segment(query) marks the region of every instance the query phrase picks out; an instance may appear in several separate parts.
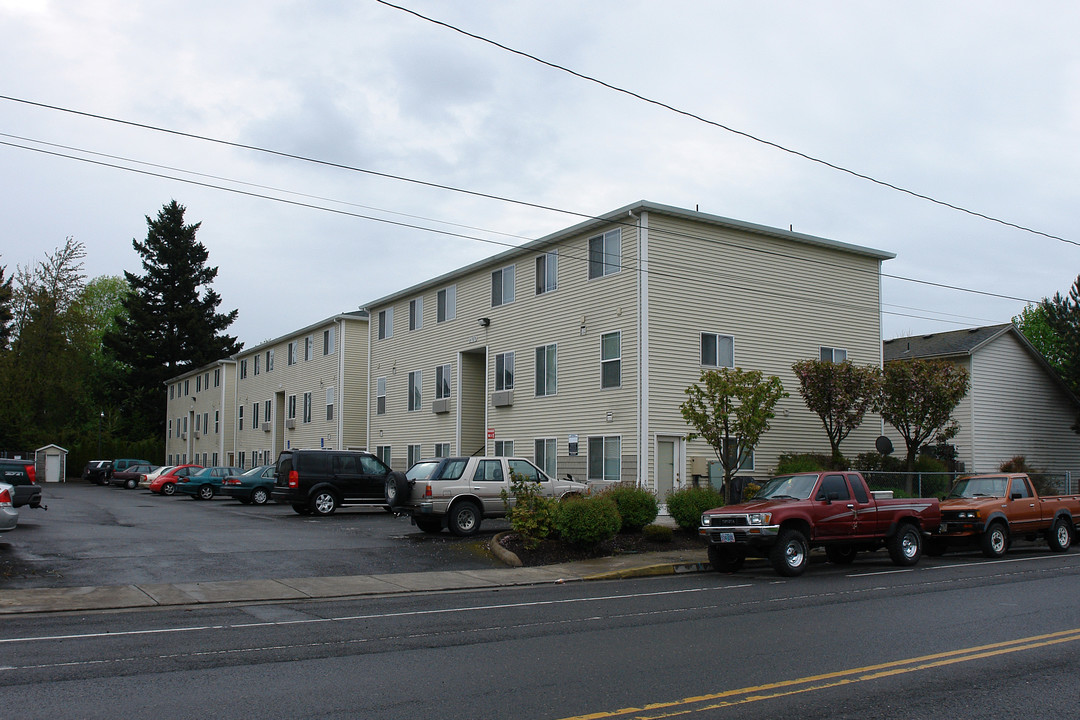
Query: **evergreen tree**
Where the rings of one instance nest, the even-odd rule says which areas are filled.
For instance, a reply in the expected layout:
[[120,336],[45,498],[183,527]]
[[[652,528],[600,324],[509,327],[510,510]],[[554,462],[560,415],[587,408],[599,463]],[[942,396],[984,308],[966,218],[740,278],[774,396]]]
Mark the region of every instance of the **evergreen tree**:
[[1050,299],[1044,299],[1039,307],[1043,312],[1047,325],[1052,332],[1061,351],[1054,364],[1064,381],[1074,393],[1080,395],[1080,276],[1071,287],[1067,296],[1057,293]]
[[117,317],[117,328],[105,336],[106,349],[125,366],[124,394],[121,398],[131,437],[163,437],[165,424],[164,382],[171,377],[238,352],[242,347],[237,338],[224,333],[238,315],[237,309],[227,313],[216,312],[222,298],[210,287],[218,272],[216,267],[207,267],[208,251],[195,237],[201,223],[184,224],[185,208],[174,200],[162,207],[155,220],[147,216],[148,232],[144,241],[133,240],[133,246],[142,259],[143,275],[124,272],[130,291],[122,301],[125,313]]

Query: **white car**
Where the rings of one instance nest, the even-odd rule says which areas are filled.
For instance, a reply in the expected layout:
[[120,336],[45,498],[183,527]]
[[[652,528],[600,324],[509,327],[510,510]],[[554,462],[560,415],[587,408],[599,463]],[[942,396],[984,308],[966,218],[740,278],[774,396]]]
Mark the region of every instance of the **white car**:
[[13,507],[13,501],[14,487],[6,483],[0,483],[0,533],[14,529],[17,525],[19,514],[17,510]]
[[161,466],[148,473],[145,474],[139,484],[139,488],[149,488],[150,484],[161,475],[177,466]]

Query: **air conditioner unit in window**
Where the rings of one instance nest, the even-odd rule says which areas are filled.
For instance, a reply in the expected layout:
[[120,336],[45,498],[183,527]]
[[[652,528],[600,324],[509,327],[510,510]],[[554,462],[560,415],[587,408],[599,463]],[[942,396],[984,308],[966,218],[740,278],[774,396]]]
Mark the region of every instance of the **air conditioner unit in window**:
[[290,430],[295,429],[296,425],[296,421],[294,418],[286,419],[285,427]]
[[198,440],[201,436],[201,433],[197,431],[195,432],[194,433],[194,439]]
[[269,422],[263,422],[261,425],[261,429],[265,432],[270,432],[271,430],[271,423]]
[[435,400],[432,405],[432,412],[436,414],[444,414],[450,412],[450,402],[449,398],[444,398]]
[[504,407],[513,405],[513,390],[506,390],[502,391],[493,392],[491,396],[492,406],[495,407]]
[[181,434],[181,439],[186,441],[188,436],[189,435],[185,432]]

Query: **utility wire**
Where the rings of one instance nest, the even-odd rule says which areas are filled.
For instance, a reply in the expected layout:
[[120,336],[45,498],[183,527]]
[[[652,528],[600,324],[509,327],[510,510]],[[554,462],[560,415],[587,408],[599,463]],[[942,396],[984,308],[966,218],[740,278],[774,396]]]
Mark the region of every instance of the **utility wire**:
[[452,31],[589,82],[725,131],[866,181],[960,212],[1005,226],[1065,243],[1080,246],[1079,242],[1038,230],[953,204],[836,164],[704,117],[622,87],[618,86],[498,42],[385,0],[374,0],[381,4]]

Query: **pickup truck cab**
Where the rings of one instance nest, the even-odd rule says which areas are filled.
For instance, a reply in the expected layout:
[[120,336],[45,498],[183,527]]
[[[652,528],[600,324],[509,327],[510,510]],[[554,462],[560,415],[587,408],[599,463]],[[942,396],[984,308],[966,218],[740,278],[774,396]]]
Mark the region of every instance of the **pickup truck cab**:
[[1027,474],[1000,473],[971,476],[958,480],[945,500],[941,503],[942,521],[940,532],[934,540],[934,551],[942,551],[950,545],[978,544],[986,557],[1001,557],[1007,550],[1012,540],[1018,537],[1033,540],[1045,537],[1052,551],[1063,552],[1070,547],[1078,529],[1077,522],[1080,518],[1080,496],[1039,496]]
[[397,513],[410,515],[414,524],[426,533],[439,533],[446,526],[453,534],[464,537],[477,534],[483,518],[505,517],[506,509],[502,496],[504,490],[512,499],[511,472],[537,484],[541,495],[554,498],[585,494],[589,488],[586,484],[567,479],[553,479],[526,459],[499,457],[454,457],[422,460],[414,464],[403,477],[404,482],[388,477],[385,492],[387,505]]
[[48,509],[41,503],[42,497],[42,489],[36,482],[36,468],[33,460],[7,459],[0,459],[0,482],[14,486],[10,493],[13,508],[18,508],[25,505],[36,509],[41,508]]
[[893,562],[903,566],[915,565],[921,557],[924,535],[938,528],[940,521],[940,502],[936,499],[887,499],[875,497],[859,472],[808,472],[776,477],[767,482],[750,502],[708,510],[703,514],[698,534],[707,540],[709,559],[715,570],[726,572],[738,571],[747,556],[768,558],[775,571],[782,576],[800,576],[806,569],[811,548],[823,547],[829,560],[840,565],[852,562],[858,552],[886,547]]

